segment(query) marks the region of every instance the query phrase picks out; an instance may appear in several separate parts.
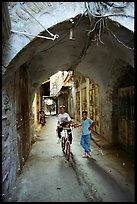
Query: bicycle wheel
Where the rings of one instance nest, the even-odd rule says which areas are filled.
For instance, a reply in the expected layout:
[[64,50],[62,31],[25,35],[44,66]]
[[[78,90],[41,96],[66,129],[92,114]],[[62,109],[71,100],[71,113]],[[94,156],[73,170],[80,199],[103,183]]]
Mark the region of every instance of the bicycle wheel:
[[61,143],[62,151],[66,150],[65,149],[65,138],[63,136],[61,139]]
[[67,159],[69,162],[70,158],[70,142],[67,142],[66,147],[66,153]]

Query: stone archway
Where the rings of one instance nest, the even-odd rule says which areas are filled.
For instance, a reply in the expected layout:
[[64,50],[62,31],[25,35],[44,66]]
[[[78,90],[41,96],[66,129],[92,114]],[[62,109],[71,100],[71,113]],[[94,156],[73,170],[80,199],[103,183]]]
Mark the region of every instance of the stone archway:
[[[45,39],[34,39],[19,53],[15,57],[8,66],[6,71],[3,76],[3,87],[6,87],[8,83],[15,79],[15,75],[18,69],[23,66],[25,69],[28,76],[28,92],[29,110],[31,108],[35,92],[39,88],[43,81],[47,80],[50,76],[54,74],[60,70],[72,70],[79,71],[83,76],[87,77],[92,80],[99,85],[100,89],[100,98],[102,109],[100,109],[101,125],[101,134],[106,138],[110,137],[109,140],[112,140],[112,125],[110,121],[111,117],[109,112],[111,111],[112,101],[109,100],[109,91],[111,95],[112,83],[110,82],[110,91],[108,88],[109,81],[115,81],[115,78],[112,71],[116,67],[119,60],[123,60],[124,62],[133,66],[134,64],[133,57],[134,59],[133,51],[126,48],[119,43],[116,39],[112,38],[106,32],[102,33],[102,41],[105,43],[97,45],[96,41],[91,41],[85,53],[85,49],[87,42],[87,38],[88,38],[86,30],[89,28],[89,22],[87,16],[75,16],[74,21],[80,21],[78,25],[74,28],[73,32],[74,40],[70,39],[70,31],[71,25],[69,21],[62,22],[51,28],[50,31],[60,34],[58,35],[61,37],[54,42],[45,41]],[[109,26],[115,31],[117,31],[117,35],[121,36],[125,41],[127,37],[132,39],[133,35],[126,29],[122,27],[117,30],[117,27],[112,21],[108,21]],[[121,73],[124,70],[120,64],[117,71]],[[103,121],[105,116],[105,118],[108,127],[107,128]],[[107,104],[104,102],[108,101]]]

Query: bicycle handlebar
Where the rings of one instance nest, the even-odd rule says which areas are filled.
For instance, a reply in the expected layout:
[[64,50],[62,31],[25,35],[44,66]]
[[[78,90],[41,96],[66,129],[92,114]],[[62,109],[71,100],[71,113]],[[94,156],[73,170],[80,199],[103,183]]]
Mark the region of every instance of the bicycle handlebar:
[[70,128],[64,127],[63,126],[63,130],[70,130],[72,128],[68,127]]

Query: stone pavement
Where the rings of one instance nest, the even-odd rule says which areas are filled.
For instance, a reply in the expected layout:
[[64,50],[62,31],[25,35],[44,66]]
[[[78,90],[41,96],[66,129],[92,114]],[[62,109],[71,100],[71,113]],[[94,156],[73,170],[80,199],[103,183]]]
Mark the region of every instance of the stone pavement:
[[[91,146],[93,150],[92,158],[88,159],[82,158],[83,150],[80,145],[81,129],[79,128],[73,128],[73,134],[72,155],[72,159],[70,163],[67,162],[63,154],[57,141],[56,129],[55,128],[57,120],[56,116],[48,116],[46,125],[42,127],[42,129],[38,131],[28,159],[24,167],[22,172],[7,199],[8,202],[101,202],[115,202],[134,201],[134,162],[131,161],[126,154],[115,148],[101,148],[103,145],[103,140],[99,140],[93,132],[93,140],[91,140]],[[101,146],[96,145],[96,141]]]
[[96,144],[97,145],[99,146],[97,147],[104,148],[109,148],[113,145],[111,144],[103,137],[94,132],[92,132],[92,139]]

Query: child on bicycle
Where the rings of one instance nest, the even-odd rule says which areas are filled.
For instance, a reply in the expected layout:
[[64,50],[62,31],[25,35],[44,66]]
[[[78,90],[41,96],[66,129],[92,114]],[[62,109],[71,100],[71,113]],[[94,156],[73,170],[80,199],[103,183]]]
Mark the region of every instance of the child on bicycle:
[[[61,134],[61,133],[63,129],[63,127],[70,127],[71,122],[72,124],[71,118],[68,113],[65,112],[65,106],[60,106],[60,114],[58,116],[57,131],[59,139],[58,143],[60,142]],[[68,129],[67,132],[68,132],[70,144],[72,144],[72,134],[71,129]]]

